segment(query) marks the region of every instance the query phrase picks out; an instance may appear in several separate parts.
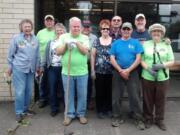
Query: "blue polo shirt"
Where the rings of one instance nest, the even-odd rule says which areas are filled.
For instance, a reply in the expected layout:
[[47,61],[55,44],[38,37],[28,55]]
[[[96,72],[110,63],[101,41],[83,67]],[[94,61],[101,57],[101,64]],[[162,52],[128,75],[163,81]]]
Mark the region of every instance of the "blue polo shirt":
[[143,49],[141,44],[140,43],[137,39],[129,38],[130,39],[126,40],[119,39],[114,42],[113,41],[112,47],[110,51],[110,55],[116,56],[115,57],[116,61],[118,64],[122,69],[125,69],[131,66],[134,62],[136,58],[136,55],[139,54],[143,53]]

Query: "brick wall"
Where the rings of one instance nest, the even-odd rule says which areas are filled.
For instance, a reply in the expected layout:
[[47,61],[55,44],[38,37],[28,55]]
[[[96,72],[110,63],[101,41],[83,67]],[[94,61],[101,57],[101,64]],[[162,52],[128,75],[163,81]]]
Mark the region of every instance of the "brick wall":
[[11,37],[12,37],[12,35],[19,32],[18,25],[19,27],[19,23],[22,19],[27,18],[31,19],[34,23],[34,0],[0,0],[0,100],[10,100],[9,86],[8,85],[5,81],[3,76],[3,72],[7,69],[7,64],[6,59],[7,55],[7,51]]

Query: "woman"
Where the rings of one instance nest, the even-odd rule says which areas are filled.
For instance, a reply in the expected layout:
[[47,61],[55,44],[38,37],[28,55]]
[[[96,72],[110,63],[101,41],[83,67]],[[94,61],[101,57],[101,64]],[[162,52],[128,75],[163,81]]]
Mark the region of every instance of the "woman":
[[9,77],[12,73],[12,80],[15,92],[15,105],[16,121],[21,122],[25,114],[34,114],[34,112],[33,112],[28,109],[30,102],[32,94],[33,85],[34,79],[34,75],[37,70],[39,74],[39,65],[40,61],[39,54],[39,47],[38,42],[34,34],[31,33],[33,29],[33,25],[32,21],[28,19],[25,19],[20,22],[19,26],[20,30],[20,33],[14,36],[13,37],[10,44],[8,55],[8,69],[7,73],[9,74]]
[[[146,125],[147,128],[150,128],[152,125],[154,120],[155,120],[155,124],[162,130],[166,130],[166,127],[164,123],[165,104],[167,89],[168,91],[169,81],[169,67],[173,65],[174,61],[174,57],[173,52],[171,46],[166,44],[165,41],[162,40],[164,36],[166,31],[164,26],[160,24],[154,24],[149,27],[149,32],[152,38],[152,40],[146,41],[143,46],[144,48],[144,53],[142,56],[142,61],[141,63],[143,68],[142,75],[143,81],[142,79],[143,95],[143,108]],[[155,110],[155,114],[153,114],[154,112]]]
[[101,35],[96,41],[93,45],[91,57],[91,68],[92,78],[96,79],[95,80],[96,98],[96,100],[97,114],[99,118],[104,118],[106,114],[109,116],[111,116],[112,106],[112,67],[110,63],[110,60],[109,51],[111,47],[112,39],[109,35],[110,29],[110,21],[106,19],[102,19],[104,20],[101,20],[99,25],[100,29]]
[[56,43],[59,37],[66,32],[66,30],[63,24],[59,23],[58,22],[55,26],[55,32],[56,36],[54,40],[48,42],[46,49],[45,55],[45,59],[43,61],[43,65],[42,63],[43,69],[46,68],[48,73],[48,82],[50,97],[50,103],[51,111],[50,115],[53,117],[57,115],[59,113],[58,96],[59,91],[61,95],[63,98],[63,89],[61,75],[61,68],[62,70],[61,63],[61,56],[57,56],[55,51],[56,45]]

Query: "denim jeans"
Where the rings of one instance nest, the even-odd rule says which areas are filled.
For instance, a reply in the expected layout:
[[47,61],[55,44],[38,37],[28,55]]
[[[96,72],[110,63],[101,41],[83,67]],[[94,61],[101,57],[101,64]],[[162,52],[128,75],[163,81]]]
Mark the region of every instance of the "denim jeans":
[[55,112],[58,111],[59,106],[58,95],[59,94],[63,94],[62,80],[61,75],[61,67],[57,66],[57,67],[50,66],[48,70],[48,84],[49,88],[50,100],[51,112]]
[[[69,84],[69,88],[68,103],[68,107],[67,116],[71,118],[75,118],[77,115],[77,117],[81,117],[85,116],[87,103],[87,86],[88,78],[88,74],[84,75],[78,76],[70,76]],[[63,74],[62,75],[63,85],[65,93],[64,96],[65,94],[65,102],[67,101],[66,98],[67,86],[67,82],[68,76]],[[75,86],[78,88],[76,88],[77,92],[77,107],[75,110]]]
[[16,115],[18,115],[24,113],[28,108],[31,100],[32,94],[33,85],[34,79],[34,73],[28,72],[30,73],[24,73],[15,68],[13,68],[13,78],[12,78],[15,94],[15,111]]

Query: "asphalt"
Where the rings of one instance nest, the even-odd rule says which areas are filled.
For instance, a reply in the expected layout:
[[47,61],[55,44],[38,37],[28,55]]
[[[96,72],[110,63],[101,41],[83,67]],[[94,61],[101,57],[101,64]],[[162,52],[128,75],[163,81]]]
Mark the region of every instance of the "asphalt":
[[[142,131],[137,129],[134,124],[133,120],[127,118],[124,124],[123,124],[119,127],[115,128],[111,126],[111,120],[110,118],[100,119],[97,118],[95,111],[88,111],[87,115],[88,119],[88,124],[84,125],[81,125],[77,119],[73,121],[71,125],[67,127],[62,126],[63,116],[63,111],[55,117],[51,117],[49,113],[50,113],[50,109],[49,106],[46,107],[40,110],[36,104],[33,108],[36,112],[37,114],[31,117],[27,117],[28,121],[30,121],[30,125],[26,126],[20,126],[17,130],[15,134],[16,135],[64,135],[64,133],[68,133],[73,132],[74,134],[72,135],[179,135],[180,133],[180,101],[177,97],[175,100],[169,100],[167,101],[165,118],[165,122],[167,127],[167,131],[161,131],[158,127],[154,125],[149,129],[144,130]],[[16,125],[15,118],[14,110],[14,106],[13,102],[0,102],[0,135],[8,135],[8,130]],[[128,104],[125,100],[124,109],[126,113]]]

